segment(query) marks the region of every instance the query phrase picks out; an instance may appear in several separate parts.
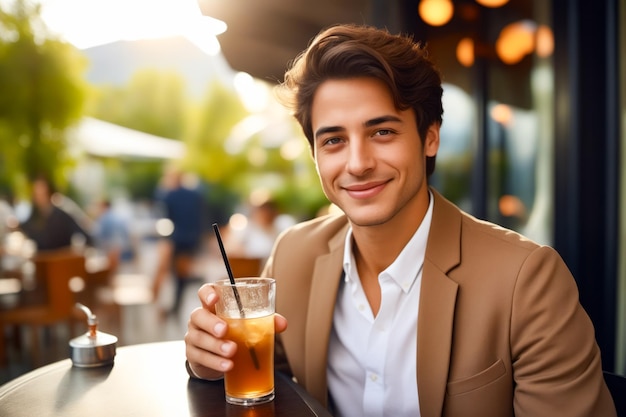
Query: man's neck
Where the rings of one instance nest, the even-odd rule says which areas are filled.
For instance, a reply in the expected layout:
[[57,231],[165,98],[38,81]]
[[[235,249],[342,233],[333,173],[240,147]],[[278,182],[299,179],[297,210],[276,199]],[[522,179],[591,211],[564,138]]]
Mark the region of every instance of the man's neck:
[[402,212],[383,224],[372,226],[362,226],[352,225],[353,245],[353,252],[358,265],[363,266],[377,275],[393,263],[420,226],[429,206],[430,195],[427,191],[426,197],[417,204],[405,207]]
[[352,225],[352,250],[361,284],[373,314],[375,317],[380,307],[381,299],[381,290],[378,281],[378,275],[393,263],[417,231],[424,218],[429,206],[429,193],[427,198],[414,205],[405,207],[403,211],[393,218],[383,224],[363,227]]

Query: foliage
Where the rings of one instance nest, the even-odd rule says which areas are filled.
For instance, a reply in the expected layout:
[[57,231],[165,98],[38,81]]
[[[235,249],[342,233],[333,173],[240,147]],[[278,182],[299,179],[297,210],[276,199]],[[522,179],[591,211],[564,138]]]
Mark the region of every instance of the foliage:
[[[86,113],[98,119],[136,130],[181,141],[184,134],[190,104],[185,95],[185,83],[182,77],[174,72],[165,72],[152,69],[141,69],[133,75],[128,85],[122,87],[106,85],[91,87]],[[150,200],[154,198],[155,189],[162,174],[164,161],[160,160],[129,158],[112,160],[102,157],[102,162],[106,168],[108,180],[107,189],[124,188],[130,197],[135,200]]]
[[[210,87],[201,106],[190,123],[191,129],[185,137],[188,151],[184,166],[197,174],[206,181],[230,190],[239,196],[239,201],[246,201],[253,190],[265,189],[278,203],[281,209],[298,217],[309,218],[327,201],[321,190],[314,167],[305,144],[303,153],[294,160],[283,158],[280,144],[267,145],[277,133],[272,130],[255,134],[245,140],[244,144],[235,151],[226,151],[226,142],[230,140],[235,126],[250,116],[234,91],[215,81]],[[291,118],[283,121],[290,136],[306,143],[298,127]]]
[[196,173],[208,182],[227,184],[232,184],[233,174],[245,168],[245,162],[240,158],[229,157],[224,150],[224,142],[237,122],[247,116],[247,112],[236,94],[216,80],[210,84],[202,103],[191,115],[190,128],[185,139],[188,149],[184,165],[188,169]]
[[25,179],[38,174],[50,175],[62,186],[64,178],[63,171],[72,160],[67,153],[65,129],[79,119],[82,114],[86,91],[86,86],[82,76],[86,66],[85,58],[71,46],[54,38],[47,30],[40,17],[40,6],[19,0],[12,3],[10,10],[5,10],[0,2],[0,92],[0,147],[2,151],[0,158],[0,184],[7,184],[23,194]]
[[189,104],[185,94],[185,82],[180,74],[173,72],[165,72],[152,69],[144,69],[136,72],[130,81],[129,85],[124,87],[104,86],[93,88],[87,112],[100,119],[116,124],[155,135],[180,140],[184,134],[186,115],[189,109]]
[[123,171],[126,177],[132,179],[132,181],[126,181],[124,185],[128,190],[129,194],[138,200],[151,201],[154,197],[154,191],[157,187],[159,179],[162,173],[162,161],[138,161],[128,160],[124,161],[116,160],[118,162],[123,163]]
[[[86,114],[99,119],[144,132],[186,142],[187,156],[180,163],[183,169],[197,174],[203,182],[207,200],[221,222],[226,219],[229,211],[259,188],[269,190],[284,211],[303,217],[311,217],[318,208],[326,203],[307,152],[295,159],[282,157],[281,144],[268,144],[267,138],[278,135],[274,130],[247,138],[239,151],[228,153],[224,147],[235,126],[250,115],[235,90],[215,79],[209,85],[201,101],[197,103],[186,96],[185,81],[179,73],[148,69],[137,71],[126,86],[87,85],[84,73],[88,63],[86,57],[72,46],[56,39],[50,34],[41,19],[39,5],[23,0],[14,0],[11,10],[0,7],[0,160],[0,194],[11,194],[15,190],[24,197],[28,187],[27,178],[39,174],[50,175],[64,191],[70,191],[65,182],[74,163],[68,151],[66,130]],[[151,199],[162,172],[164,161],[127,158],[121,159],[100,158],[107,173],[107,190],[126,188],[130,197],[137,200]],[[289,128],[293,137],[302,136],[298,129]]]

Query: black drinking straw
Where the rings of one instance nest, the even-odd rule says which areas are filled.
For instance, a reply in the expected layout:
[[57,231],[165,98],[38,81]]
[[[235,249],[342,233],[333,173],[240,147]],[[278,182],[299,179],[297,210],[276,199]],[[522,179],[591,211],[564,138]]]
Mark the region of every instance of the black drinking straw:
[[[234,277],[228,258],[226,254],[217,223],[213,223],[213,227],[223,259],[229,278],[233,291],[238,307],[240,314],[241,318],[245,318],[245,314],[238,290],[237,290],[235,281]],[[254,347],[249,347],[249,349],[255,368],[259,370],[259,365],[258,361]]]
[[236,285],[233,273],[227,256],[224,247],[220,232],[217,223],[213,223],[213,227],[223,259],[229,278],[230,282],[232,286],[235,298],[240,312],[241,318],[245,318],[245,313],[243,307]]

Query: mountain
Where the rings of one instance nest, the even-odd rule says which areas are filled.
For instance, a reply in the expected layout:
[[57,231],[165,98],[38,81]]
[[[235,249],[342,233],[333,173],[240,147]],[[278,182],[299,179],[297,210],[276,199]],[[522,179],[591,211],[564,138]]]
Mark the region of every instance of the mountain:
[[136,71],[144,69],[155,69],[167,71],[174,71],[182,75],[186,82],[188,93],[193,97],[201,97],[205,92],[208,84],[216,77],[225,82],[230,82],[234,73],[222,55],[211,56],[183,36],[170,38],[128,41],[118,41],[81,50],[90,63],[86,74],[87,81],[96,85],[126,85]]

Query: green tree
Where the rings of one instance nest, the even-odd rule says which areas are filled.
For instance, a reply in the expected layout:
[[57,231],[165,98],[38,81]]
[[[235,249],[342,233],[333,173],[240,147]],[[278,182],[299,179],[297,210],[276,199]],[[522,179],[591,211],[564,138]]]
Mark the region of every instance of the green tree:
[[[185,94],[185,82],[183,77],[175,71],[163,71],[145,67],[133,74],[129,83],[123,86],[100,85],[92,88],[87,107],[86,114],[105,121],[139,131],[176,140],[182,140],[186,130],[187,120],[191,105]],[[153,198],[155,188],[162,174],[164,161],[151,159],[126,157],[128,158],[102,159],[107,171],[107,183],[116,183],[114,188],[123,187],[133,200],[148,200]]]
[[72,161],[67,152],[65,129],[73,124],[81,117],[86,94],[86,86],[83,75],[87,63],[83,56],[72,46],[55,38],[47,29],[40,16],[40,6],[23,0],[18,0],[6,6],[0,5],[0,97],[0,182],[19,189],[28,177],[41,173],[52,176],[61,184],[63,168]]
[[185,82],[181,75],[172,71],[161,71],[154,69],[143,69],[135,72],[127,86],[121,87],[106,86],[95,88],[87,112],[97,118],[103,120],[133,129],[159,136],[180,140],[185,133],[186,119],[190,104],[185,95]]
[[197,173],[207,181],[225,184],[230,184],[238,178],[237,173],[245,171],[245,158],[225,154],[224,143],[235,124],[244,118],[248,113],[237,95],[216,80],[210,84],[204,99],[199,109],[193,113],[190,120],[189,129],[185,138],[187,146],[187,157],[184,164],[186,168]]
[[[153,69],[139,70],[127,85],[119,87],[101,86],[95,88],[87,113],[99,119],[144,132],[180,140],[186,144],[187,152],[183,161],[177,161],[183,169],[196,174],[207,184],[206,199],[214,206],[227,213],[239,202],[246,199],[252,190],[264,187],[278,199],[282,209],[302,217],[308,217],[327,202],[321,190],[308,150],[295,160],[287,159],[281,155],[280,144],[268,145],[264,137],[277,132],[266,132],[248,137],[236,152],[225,149],[235,126],[250,115],[235,91],[217,79],[210,83],[200,103],[195,102],[185,95],[183,76],[173,72],[166,72]],[[120,180],[119,175],[124,176],[123,183],[133,199],[146,198],[152,195],[161,172],[158,167],[164,162],[136,159],[116,160],[107,162],[108,170]],[[290,117],[291,125],[294,138],[301,134],[300,129]],[[306,140],[302,138],[302,142],[306,147]]]

